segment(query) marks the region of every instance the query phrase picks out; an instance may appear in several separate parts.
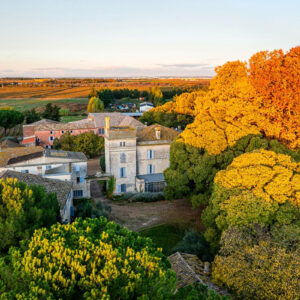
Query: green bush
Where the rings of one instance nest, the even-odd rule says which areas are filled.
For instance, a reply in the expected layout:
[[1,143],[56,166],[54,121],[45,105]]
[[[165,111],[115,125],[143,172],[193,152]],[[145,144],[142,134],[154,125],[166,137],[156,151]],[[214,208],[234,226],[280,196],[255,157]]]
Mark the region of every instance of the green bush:
[[62,116],[69,116],[70,112],[70,110],[69,109],[65,109],[61,108],[59,111],[59,115]]
[[144,192],[142,193],[137,193],[135,194],[130,198],[129,199],[130,202],[155,202],[163,200],[165,200],[165,197],[163,192],[152,193],[148,192]]
[[185,234],[182,240],[173,248],[172,249],[172,253],[177,252],[181,252],[185,253],[194,254],[198,256],[202,261],[212,261],[213,257],[210,251],[210,245],[205,239],[203,235],[198,233],[195,230],[191,229],[193,230],[188,230]]
[[95,204],[92,199],[82,198],[80,199],[74,199],[74,206],[75,212],[74,210],[75,216],[77,219],[78,217],[85,218],[98,218],[102,216],[104,217],[108,217],[110,212],[111,212],[111,208],[108,203],[103,203],[99,202]]
[[188,286],[179,289],[172,299],[176,300],[180,300],[184,299],[189,300],[226,300],[230,299],[226,296],[223,296],[218,294],[214,291],[207,288],[208,287],[199,283],[195,283]]
[[101,156],[100,161],[100,166],[103,173],[105,173],[106,168],[105,163],[105,156]]

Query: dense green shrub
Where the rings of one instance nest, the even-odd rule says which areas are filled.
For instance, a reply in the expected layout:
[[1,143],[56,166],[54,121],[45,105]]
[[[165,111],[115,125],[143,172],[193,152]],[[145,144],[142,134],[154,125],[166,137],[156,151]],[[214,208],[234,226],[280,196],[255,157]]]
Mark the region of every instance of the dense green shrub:
[[105,156],[101,156],[100,161],[100,167],[102,172],[105,173],[106,169],[105,162]]
[[198,256],[202,261],[211,261],[213,258],[211,253],[210,252],[210,246],[208,242],[205,239],[203,235],[198,233],[194,230],[193,229],[186,232],[182,240],[172,249],[172,253],[177,252],[181,252],[185,253],[194,254]]
[[226,300],[230,299],[226,296],[223,296],[218,294],[214,291],[210,289],[206,288],[208,287],[199,283],[195,283],[179,289],[172,299],[176,300],[180,300],[184,299],[189,300]]
[[82,218],[98,218],[102,216],[104,217],[108,217],[110,212],[111,212],[111,207],[106,203],[99,202],[95,204],[92,199],[80,198],[82,199],[74,199],[74,208],[75,218],[81,217]]
[[129,200],[131,202],[154,202],[158,201],[165,200],[165,197],[163,192],[152,193],[148,192],[143,192],[141,193],[137,193],[132,196]]

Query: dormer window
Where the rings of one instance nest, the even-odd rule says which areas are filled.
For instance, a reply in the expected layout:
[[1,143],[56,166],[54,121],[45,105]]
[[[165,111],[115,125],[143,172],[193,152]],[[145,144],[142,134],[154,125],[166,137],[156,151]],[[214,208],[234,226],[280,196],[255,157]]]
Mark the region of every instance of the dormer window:
[[125,147],[125,141],[121,141],[120,143],[120,147]]

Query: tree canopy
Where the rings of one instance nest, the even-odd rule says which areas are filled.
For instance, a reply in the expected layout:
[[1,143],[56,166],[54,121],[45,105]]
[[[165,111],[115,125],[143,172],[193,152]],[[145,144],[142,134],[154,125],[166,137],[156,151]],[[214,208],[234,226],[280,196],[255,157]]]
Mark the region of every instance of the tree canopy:
[[42,227],[48,227],[60,220],[60,214],[58,202],[55,193],[47,194],[43,186],[29,186],[14,179],[0,179],[0,186],[0,252],[6,252],[10,246],[17,246],[20,240],[29,238],[35,229]]
[[65,132],[59,139],[56,138],[53,145],[55,149],[60,149],[66,151],[71,151],[82,152],[88,157],[93,157],[99,155],[104,149],[104,139],[93,132],[89,132],[83,133],[77,135],[73,135],[69,132]]
[[99,97],[91,97],[88,104],[87,110],[89,113],[93,113],[100,112],[104,111],[104,105],[102,101],[101,101]]
[[17,125],[22,123],[24,120],[24,115],[20,112],[13,110],[0,110],[0,127],[2,127],[6,129],[12,128]]
[[[176,276],[170,269],[170,264],[160,249],[156,249],[150,240],[128,230],[113,222],[108,222],[104,217],[98,219],[77,219],[71,224],[64,225],[58,224],[54,225],[49,229],[38,229],[33,235],[29,243],[21,249],[15,249],[10,252],[9,263],[5,265],[3,259],[0,265],[0,283],[2,280],[2,295],[25,298],[36,299],[47,297],[47,299],[69,299],[73,298],[84,299],[145,299],[168,299],[175,291]],[[6,272],[8,267],[11,273]]]
[[53,105],[51,103],[47,103],[47,104],[43,113],[42,112],[42,117],[46,119],[57,121],[59,121],[60,120],[59,107],[55,105],[51,106]]

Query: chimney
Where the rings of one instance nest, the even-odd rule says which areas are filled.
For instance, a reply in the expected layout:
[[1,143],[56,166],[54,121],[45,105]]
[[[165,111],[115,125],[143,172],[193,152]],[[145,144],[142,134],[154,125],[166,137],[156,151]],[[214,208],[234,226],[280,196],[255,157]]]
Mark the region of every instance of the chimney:
[[106,125],[105,127],[106,131],[108,129],[110,129],[110,117],[105,117],[105,121]]
[[156,139],[160,139],[161,137],[161,128],[159,127],[155,127],[155,133]]

